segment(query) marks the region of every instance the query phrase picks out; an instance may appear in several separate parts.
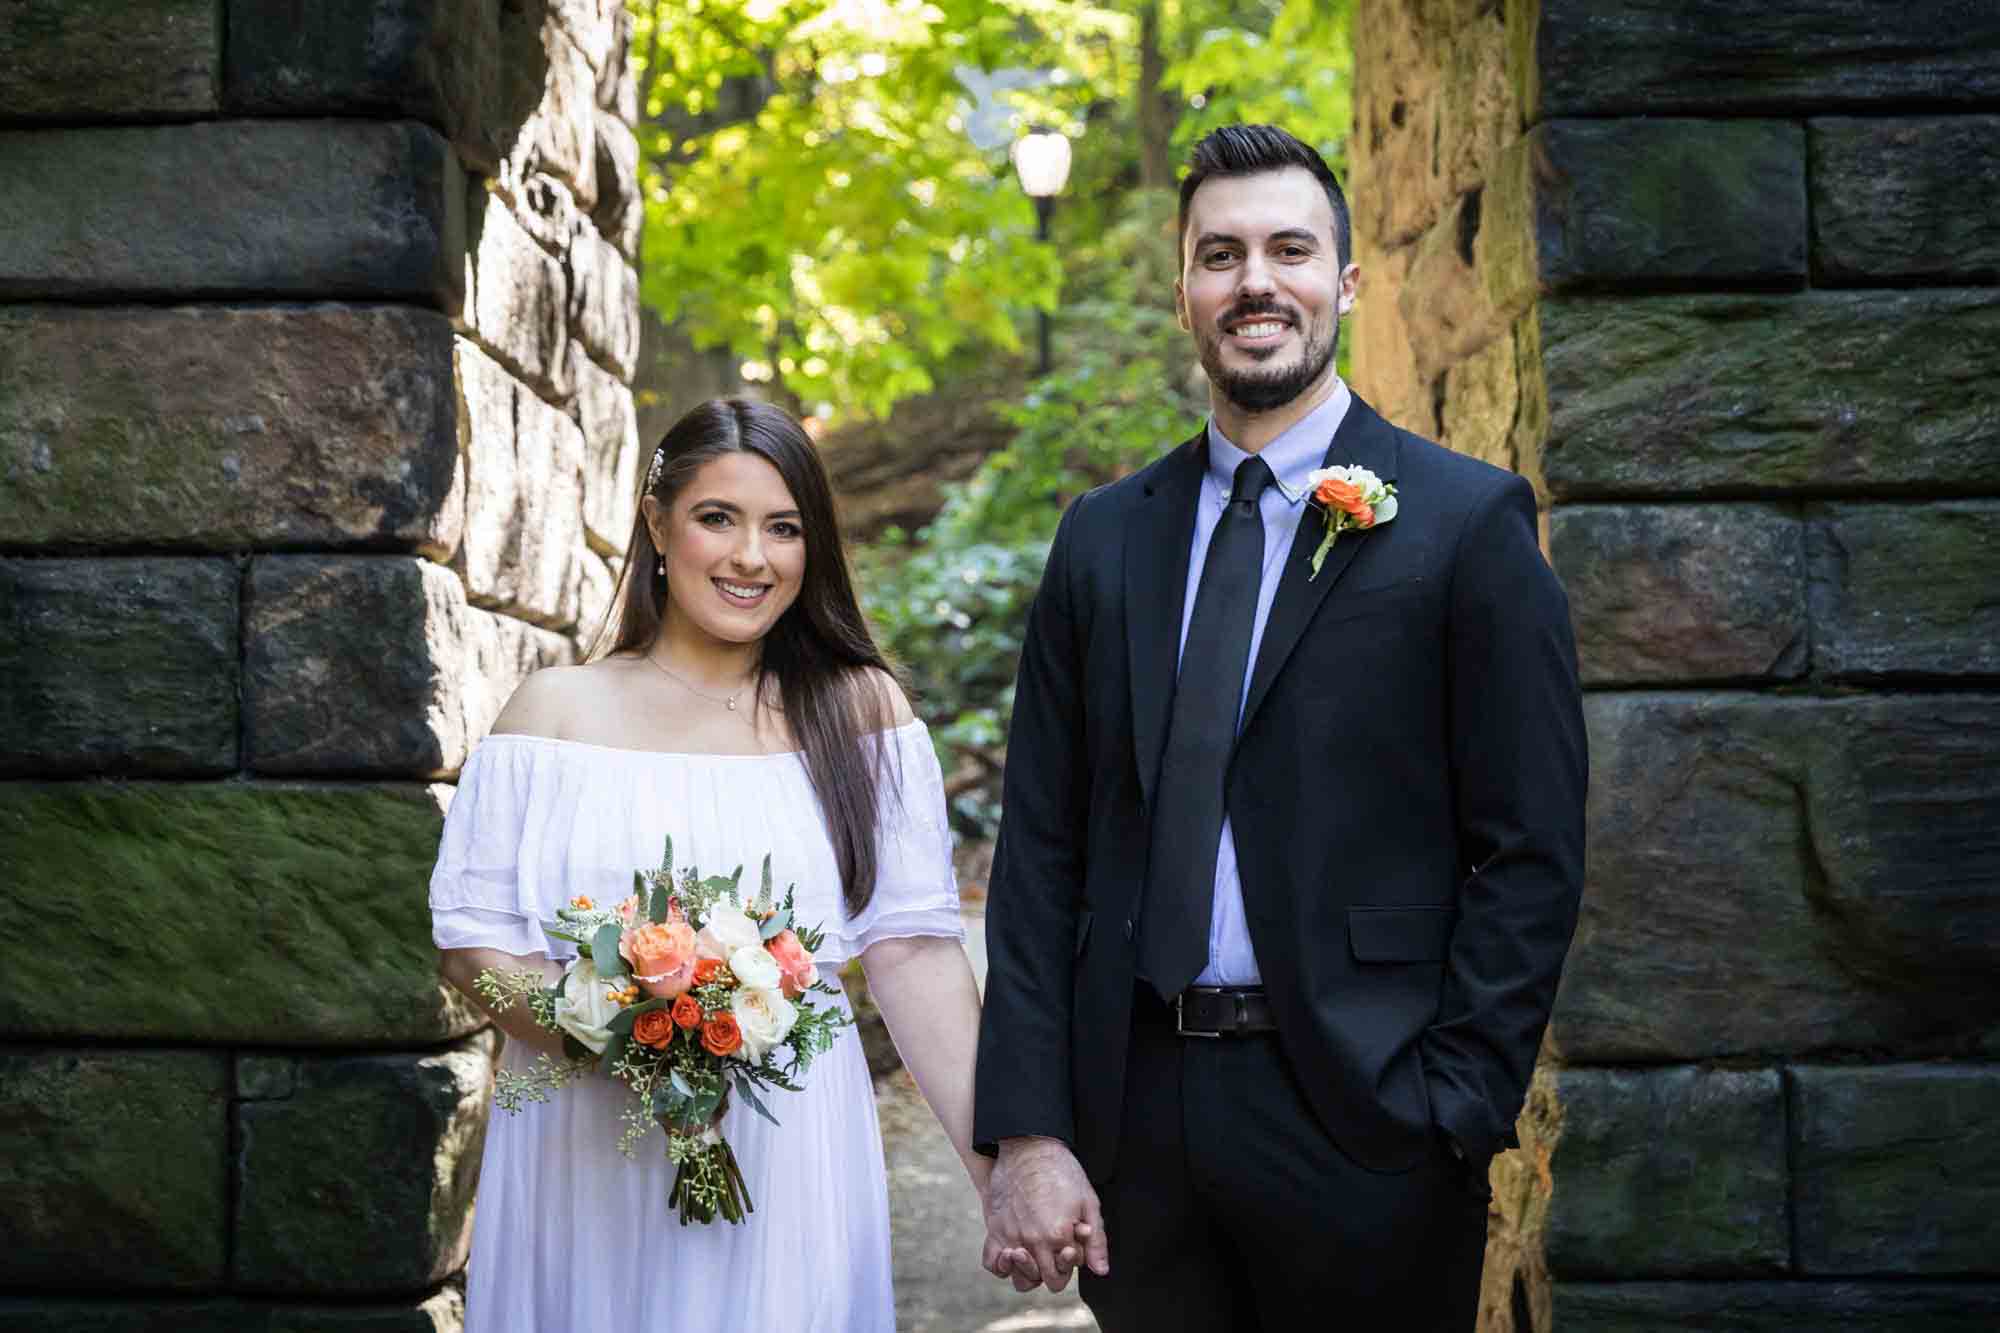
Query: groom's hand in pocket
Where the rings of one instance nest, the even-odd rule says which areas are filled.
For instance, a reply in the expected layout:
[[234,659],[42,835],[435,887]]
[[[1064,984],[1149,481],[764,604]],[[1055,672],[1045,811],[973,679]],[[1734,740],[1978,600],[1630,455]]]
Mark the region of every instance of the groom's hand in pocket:
[[984,1265],[998,1276],[1011,1276],[1018,1291],[1031,1289],[1039,1281],[1054,1291],[1063,1290],[1080,1257],[1100,1277],[1109,1273],[1108,1243],[1096,1194],[1067,1145],[1056,1139],[1032,1137],[1002,1140],[986,1199],[987,1243]]

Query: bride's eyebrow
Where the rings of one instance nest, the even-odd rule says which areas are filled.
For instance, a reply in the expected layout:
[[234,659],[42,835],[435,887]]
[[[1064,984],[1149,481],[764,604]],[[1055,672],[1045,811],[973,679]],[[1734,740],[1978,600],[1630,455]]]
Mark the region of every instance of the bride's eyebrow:
[[[744,512],[741,506],[727,500],[716,498],[696,500],[690,508],[697,510],[707,508],[724,511],[734,516],[741,516]],[[800,519],[800,511],[795,507],[771,512],[764,517],[767,519]]]

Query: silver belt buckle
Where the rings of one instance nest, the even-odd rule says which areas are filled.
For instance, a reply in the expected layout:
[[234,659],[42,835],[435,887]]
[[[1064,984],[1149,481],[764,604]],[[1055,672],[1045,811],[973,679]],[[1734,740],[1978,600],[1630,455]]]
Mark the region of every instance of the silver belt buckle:
[[1174,999],[1174,1008],[1176,1019],[1176,1033],[1181,1036],[1205,1039],[1220,1039],[1222,1033],[1188,1030],[1184,1024],[1183,993],[1177,993]]

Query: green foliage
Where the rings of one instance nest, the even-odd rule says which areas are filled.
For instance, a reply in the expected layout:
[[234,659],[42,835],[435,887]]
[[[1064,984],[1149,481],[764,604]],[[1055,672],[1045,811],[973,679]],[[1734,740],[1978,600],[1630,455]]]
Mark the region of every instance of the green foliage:
[[1337,174],[1344,176],[1346,135],[1352,122],[1352,47],[1347,35],[1353,0],[1285,0],[1266,33],[1247,26],[1214,26],[1202,31],[1189,52],[1166,68],[1162,84],[1185,95],[1190,106],[1175,128],[1173,143],[1179,156],[1210,130],[1232,123],[1278,124],[1318,150]]
[[968,481],[948,488],[945,507],[914,543],[893,543],[863,555],[860,581],[866,605],[884,643],[905,667],[948,772],[970,764],[987,778],[960,794],[953,804],[954,823],[966,834],[990,835],[997,823],[995,784],[1012,704],[1012,683],[1026,617],[1061,509],[1076,495],[1146,463],[1192,432],[1199,422],[1198,406],[1174,385],[1173,354],[1183,338],[1159,296],[1171,292],[1174,198],[1163,192],[1133,192],[1122,218],[1075,258],[1098,294],[1064,311],[1063,368],[1034,382],[1022,401],[994,409],[1016,429],[1005,447],[987,457]]

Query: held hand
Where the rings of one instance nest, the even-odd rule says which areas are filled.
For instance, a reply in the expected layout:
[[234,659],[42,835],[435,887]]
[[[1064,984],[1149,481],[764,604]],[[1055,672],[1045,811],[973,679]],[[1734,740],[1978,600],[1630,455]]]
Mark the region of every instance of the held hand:
[[1029,1290],[1039,1281],[1054,1291],[1063,1290],[1080,1256],[1099,1277],[1109,1273],[1108,1243],[1096,1194],[1066,1144],[1046,1137],[1003,1140],[987,1194],[986,1215],[989,1236],[984,1265],[997,1276],[1012,1276],[1017,1290]]

